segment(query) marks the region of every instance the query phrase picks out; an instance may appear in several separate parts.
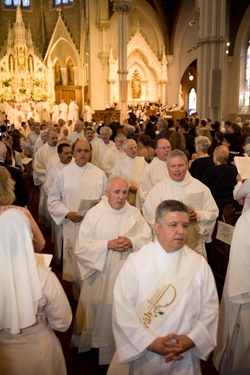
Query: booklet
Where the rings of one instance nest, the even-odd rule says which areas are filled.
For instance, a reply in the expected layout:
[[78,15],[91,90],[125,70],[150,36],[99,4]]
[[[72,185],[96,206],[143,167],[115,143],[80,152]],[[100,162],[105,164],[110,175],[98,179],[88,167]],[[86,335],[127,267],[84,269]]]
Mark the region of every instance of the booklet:
[[52,254],[35,253],[35,256],[37,265],[49,267],[52,259]]
[[250,177],[250,157],[240,157],[235,156],[234,160],[239,174],[241,175],[242,179],[249,179]]

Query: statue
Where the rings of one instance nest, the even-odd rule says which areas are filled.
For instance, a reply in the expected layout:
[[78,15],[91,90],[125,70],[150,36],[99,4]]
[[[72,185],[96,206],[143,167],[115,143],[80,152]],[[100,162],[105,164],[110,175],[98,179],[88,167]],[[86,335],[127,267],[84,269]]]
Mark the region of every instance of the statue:
[[21,46],[18,52],[18,63],[19,71],[24,71],[25,69],[25,53],[23,49],[22,48]]
[[132,82],[131,81],[132,97],[133,99],[140,98],[141,94],[141,80],[137,71],[135,71],[133,75]]

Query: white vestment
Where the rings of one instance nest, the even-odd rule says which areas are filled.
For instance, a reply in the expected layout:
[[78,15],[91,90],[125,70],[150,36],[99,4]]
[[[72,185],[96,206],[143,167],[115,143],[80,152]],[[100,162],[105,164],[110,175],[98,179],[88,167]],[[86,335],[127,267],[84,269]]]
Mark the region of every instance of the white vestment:
[[[51,217],[51,229],[52,227],[51,241],[54,242],[54,255],[57,260],[61,260],[62,246],[62,227],[61,225],[57,225],[53,219]],[[46,167],[47,171],[45,181],[43,185],[43,189],[44,193],[47,199],[49,192],[53,184],[56,175],[57,175],[58,171],[62,169],[67,165],[69,164],[62,164],[58,156],[58,162],[53,166],[48,169],[47,167],[49,162],[47,163]],[[53,158],[57,155],[59,154],[55,154],[49,161]]]
[[243,182],[245,183],[240,182],[240,181],[235,185],[233,193],[234,199],[238,201],[241,199],[244,199],[244,206],[242,212],[242,213],[249,209],[250,209],[250,179],[248,179]]
[[117,161],[126,156],[125,152],[122,150],[117,149],[116,145],[115,144],[107,150],[104,155],[102,161],[102,168],[106,174],[107,176],[111,175],[113,166],[116,162]]
[[146,166],[141,177],[139,184],[136,198],[137,202],[137,207],[142,207],[146,198],[147,195],[154,185],[163,180],[166,176],[167,172],[166,161],[163,161],[155,157],[151,163],[146,165]]
[[78,118],[78,112],[79,108],[77,104],[73,101],[71,101],[69,105],[68,120],[71,120],[74,124],[75,122]]
[[92,120],[92,111],[90,106],[88,105],[84,105],[83,108],[82,115],[83,113],[83,118],[84,122],[91,122]]
[[75,162],[74,161],[58,172],[49,193],[48,200],[48,207],[50,215],[57,225],[63,225],[63,278],[70,281],[76,280],[75,269],[75,244],[79,229],[81,223],[75,223],[64,217],[70,212],[78,212],[80,203],[82,199],[86,199],[97,200],[102,196],[105,190],[107,179],[103,171],[89,163],[82,167],[77,166]]
[[[178,251],[167,253],[157,241],[143,247],[139,252],[130,255],[117,278],[114,290],[113,315],[113,329],[118,357],[120,362],[129,364],[129,375],[200,375],[200,359],[206,359],[216,344],[216,339],[218,315],[218,298],[214,279],[210,268],[205,260],[186,246]],[[180,298],[175,306],[166,314],[166,318],[161,320],[159,327],[154,330],[146,329],[136,312],[136,306],[147,299],[150,292],[175,261],[184,256],[194,258],[199,258],[194,270],[187,266],[184,261],[181,268],[171,282],[176,291],[175,298]],[[172,332],[188,336],[196,344],[193,348],[181,354],[184,358],[178,361],[165,362],[164,357],[147,350],[148,346],[158,337],[162,337]],[[194,272],[193,276],[180,296],[178,294],[178,288],[190,272]],[[156,315],[163,311],[160,307],[155,307],[154,311]],[[120,374],[116,371],[109,374]]]
[[52,110],[52,121],[55,125],[56,124],[58,123],[59,115],[59,108],[58,104],[54,104]]
[[74,131],[73,132],[69,134],[67,138],[70,142],[71,145],[75,143],[77,139],[81,140],[85,140],[84,132],[83,131],[79,132],[81,133]]
[[41,101],[41,106],[42,120],[46,120],[46,122],[50,121],[50,105],[47,101],[43,101],[42,103]]
[[48,161],[51,157],[57,153],[57,146],[51,146],[47,143],[36,152],[34,160],[33,173],[34,184],[40,187],[39,196],[39,204],[38,211],[39,217],[38,222],[48,224],[49,222],[49,215],[48,215],[46,198],[43,193],[42,184],[44,183],[46,175],[46,165]]
[[[126,156],[117,161],[114,166],[112,170],[112,175],[119,176],[124,178],[128,181],[129,185],[138,188],[139,182],[143,173],[144,170],[147,164],[145,161],[144,157],[141,157],[137,156],[134,158],[128,157],[126,154]],[[130,191],[127,199],[130,204],[135,205],[137,192],[132,194]],[[136,206],[139,210],[141,207]]]
[[65,121],[69,120],[68,119],[68,106],[64,101],[62,104],[61,102],[58,106],[59,110],[59,119],[63,119]]
[[114,142],[112,141],[111,141],[107,144],[106,144],[101,140],[98,146],[98,148],[93,148],[92,153],[92,160],[91,158],[92,163],[102,169],[102,162],[104,155],[108,149],[112,148],[114,146]]
[[[88,211],[81,225],[77,242],[76,251],[77,263],[83,283],[79,300],[74,331],[73,340],[79,348],[79,352],[87,351],[94,347],[110,349],[109,357],[106,349],[105,355],[100,352],[100,364],[109,363],[114,352],[114,341],[112,331],[111,316],[113,296],[113,287],[117,276],[120,270],[128,256],[132,251],[138,251],[145,244],[151,240],[151,232],[150,228],[140,213],[136,208],[131,206],[126,202],[124,207],[118,210],[113,209],[109,204],[106,195],[99,204]],[[116,239],[119,235],[127,237],[131,240],[133,247],[126,252],[122,253],[108,249],[107,245],[109,240]]]
[[249,241],[250,215],[250,210],[246,210],[241,216],[236,223],[230,250],[230,255],[226,278],[224,286],[220,309],[218,336],[218,344],[215,350],[213,360],[221,375],[230,375],[234,374],[245,375],[250,375],[250,245]]
[[149,224],[153,229],[156,208],[163,200],[172,199],[181,201],[194,209],[197,214],[197,222],[190,222],[188,232],[187,245],[194,250],[202,255],[206,258],[205,243],[211,242],[211,238],[218,213],[218,209],[209,189],[198,180],[192,177],[189,172],[186,172],[185,178],[181,182],[176,182],[167,175],[164,179],[155,185],[151,190],[147,196],[143,206],[143,215]]

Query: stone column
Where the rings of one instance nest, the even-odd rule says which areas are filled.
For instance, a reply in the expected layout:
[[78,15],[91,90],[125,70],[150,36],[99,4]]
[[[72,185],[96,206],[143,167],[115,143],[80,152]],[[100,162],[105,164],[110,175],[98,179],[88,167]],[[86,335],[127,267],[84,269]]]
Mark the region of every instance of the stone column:
[[198,74],[198,84],[197,91],[198,95],[197,100],[197,108],[199,117],[208,117],[214,120],[221,120],[222,116],[222,96],[223,74],[223,68],[224,64],[226,40],[225,35],[226,9],[226,0],[214,0],[210,1],[204,0],[199,0],[199,18],[198,59],[198,64],[197,68]]
[[113,10],[118,13],[118,64],[119,86],[119,107],[121,111],[121,119],[126,118],[127,116],[127,73],[128,75],[127,66],[127,13],[131,10],[132,6],[132,0],[114,0]]

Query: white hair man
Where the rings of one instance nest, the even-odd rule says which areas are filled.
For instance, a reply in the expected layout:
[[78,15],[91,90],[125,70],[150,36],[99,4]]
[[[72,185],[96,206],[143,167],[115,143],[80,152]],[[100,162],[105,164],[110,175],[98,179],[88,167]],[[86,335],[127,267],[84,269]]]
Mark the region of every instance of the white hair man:
[[109,148],[113,147],[114,143],[110,138],[112,134],[112,130],[111,128],[107,126],[103,126],[100,130],[101,141],[97,148],[92,151],[94,151],[92,157],[92,163],[96,165],[100,168],[102,168],[102,163],[103,157],[105,153]]
[[73,146],[73,151],[74,161],[58,172],[48,195],[48,207],[50,215],[57,225],[62,225],[63,229],[63,279],[71,281],[75,281],[75,286],[79,287],[79,279],[76,273],[75,264],[75,244],[81,221],[82,221],[87,210],[86,205],[89,206],[99,200],[105,191],[107,179],[104,172],[89,162],[91,155],[91,148],[88,142],[81,140],[77,140]]
[[218,298],[214,278],[211,270],[204,258],[185,245],[189,226],[189,208],[181,202],[173,200],[165,200],[157,207],[154,224],[156,236],[155,241],[148,244],[141,248],[139,252],[131,254],[118,275],[114,289],[113,314],[113,329],[117,351],[109,368],[108,375],[124,374],[163,375],[167,374],[176,375],[187,375],[200,374],[200,359],[206,359],[216,344],[216,339],[218,315]]
[[113,166],[114,166],[115,162],[126,156],[126,155],[123,149],[123,145],[127,138],[126,137],[123,133],[119,133],[115,136],[114,145],[106,151],[103,157],[102,164],[102,168],[108,177],[109,176],[111,175]]
[[84,138],[83,123],[81,120],[77,120],[75,123],[74,127],[74,131],[67,136],[69,137],[67,137],[71,144],[75,143],[77,139],[82,140],[86,139]]
[[141,177],[136,198],[136,206],[140,209],[143,205],[147,195],[154,185],[155,185],[160,181],[166,177],[167,170],[166,167],[166,161],[168,153],[171,151],[171,145],[169,141],[165,138],[161,138],[156,140],[155,147],[156,156],[151,163],[146,166]]
[[125,261],[131,252],[139,250],[141,246],[151,241],[151,232],[150,228],[138,210],[134,207],[130,206],[126,200],[128,192],[128,183],[125,179],[115,176],[110,177],[107,185],[107,189],[100,203],[88,211],[81,225],[76,248],[76,256],[81,278],[83,282],[76,315],[75,327],[74,327],[72,340],[78,347],[79,352],[89,351],[92,347],[99,348],[99,364],[108,364],[113,356],[114,350],[114,342],[111,321],[111,316],[113,297],[113,289],[116,278]]
[[172,150],[167,157],[167,167],[168,173],[165,178],[153,187],[147,196],[143,206],[143,215],[152,228],[154,224],[154,213],[159,203],[166,199],[175,199],[183,202],[189,206],[190,210],[190,223],[188,232],[187,245],[199,253],[206,257],[205,243],[210,243],[212,234],[218,213],[218,209],[209,189],[198,180],[192,177],[188,171],[188,164],[186,155],[181,150]]
[[136,156],[138,151],[137,144],[133,139],[129,139],[124,142],[123,148],[125,152],[126,156],[117,161],[114,165],[112,171],[112,175],[117,175],[122,177],[126,179],[129,183],[129,187],[128,202],[133,205],[135,205],[137,189],[139,184],[140,179],[145,168],[147,164],[143,157]]

